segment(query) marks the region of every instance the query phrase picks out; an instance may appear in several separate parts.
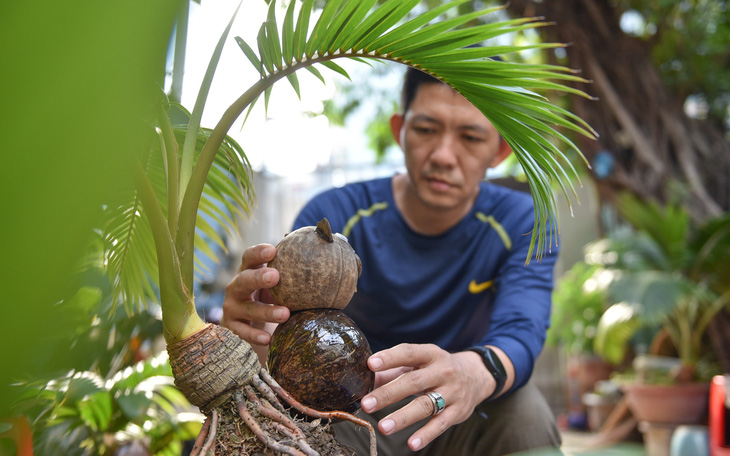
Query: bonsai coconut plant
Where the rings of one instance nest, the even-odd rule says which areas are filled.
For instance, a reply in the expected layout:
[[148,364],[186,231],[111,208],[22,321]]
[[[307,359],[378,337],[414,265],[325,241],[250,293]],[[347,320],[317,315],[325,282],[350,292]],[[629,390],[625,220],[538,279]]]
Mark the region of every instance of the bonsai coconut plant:
[[[242,149],[226,134],[236,120],[262,97],[267,103],[274,83],[285,78],[298,93],[297,70],[306,69],[321,78],[321,68],[348,75],[335,61],[342,58],[402,63],[432,74],[463,94],[489,118],[515,152],[531,185],[536,215],[530,256],[540,256],[552,242],[536,233],[557,233],[552,184],[557,183],[568,194],[574,172],[561,148],[577,150],[567,134],[594,135],[591,129],[576,116],[546,100],[538,91],[558,90],[586,96],[565,84],[584,81],[565,67],[497,61],[490,57],[538,47],[556,47],[560,44],[469,47],[498,36],[546,25],[528,17],[462,28],[493,9],[437,20],[464,1],[458,0],[404,20],[419,0],[388,0],[377,5],[375,0],[329,0],[316,21],[313,17],[314,0],[290,3],[280,24],[276,17],[278,2],[272,2],[254,44],[235,38],[244,55],[261,76],[231,104],[213,129],[201,129],[200,120],[208,89],[231,24],[227,27],[215,51],[194,108],[189,114],[181,107],[159,103],[149,145],[138,156],[133,189],[105,207],[109,220],[104,229],[107,263],[118,300],[131,308],[159,291],[164,334],[176,383],[186,397],[207,416],[192,454],[340,454],[346,451],[335,442],[325,423],[331,418],[362,422],[343,411],[318,411],[301,404],[279,385],[260,364],[251,347],[225,328],[205,324],[196,312],[193,291],[195,271],[194,248],[206,251],[199,234],[206,233],[217,239],[207,220],[211,218],[233,230],[236,212],[250,210],[253,199],[250,170]],[[171,111],[187,113],[184,122],[171,121]],[[293,419],[293,413],[314,416],[310,422]]]

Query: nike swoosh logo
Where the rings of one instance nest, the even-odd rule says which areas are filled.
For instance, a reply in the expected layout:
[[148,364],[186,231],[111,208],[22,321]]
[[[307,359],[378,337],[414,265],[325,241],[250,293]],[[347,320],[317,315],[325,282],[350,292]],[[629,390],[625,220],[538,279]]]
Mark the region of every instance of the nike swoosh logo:
[[486,281],[481,283],[477,283],[476,280],[472,280],[469,284],[468,288],[470,293],[475,294],[481,293],[493,285],[493,280]]

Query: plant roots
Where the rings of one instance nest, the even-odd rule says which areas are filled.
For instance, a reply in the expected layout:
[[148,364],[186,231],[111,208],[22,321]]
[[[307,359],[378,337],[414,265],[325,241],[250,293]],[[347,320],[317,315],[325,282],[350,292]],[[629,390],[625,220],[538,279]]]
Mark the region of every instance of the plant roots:
[[[259,363],[250,345],[225,328],[208,324],[204,329],[179,342],[169,345],[168,350],[176,384],[187,398],[207,416],[190,456],[229,455],[263,455],[284,454],[294,456],[316,456],[353,455],[352,451],[336,441],[329,420],[344,420],[366,427],[370,434],[370,456],[376,456],[375,432],[371,424],[344,411],[321,412],[302,405],[280,386]],[[316,419],[310,422],[296,417],[297,412]],[[282,398],[295,412],[291,413],[277,398]]]

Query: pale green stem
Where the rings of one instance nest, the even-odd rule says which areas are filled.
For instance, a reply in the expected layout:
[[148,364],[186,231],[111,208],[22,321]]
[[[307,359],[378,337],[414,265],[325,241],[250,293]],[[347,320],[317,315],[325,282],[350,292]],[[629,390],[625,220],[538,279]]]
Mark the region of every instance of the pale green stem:
[[242,4],[241,0],[238,5],[226,28],[220,37],[218,42],[211,57],[209,65],[204,75],[200,90],[197,96],[195,104],[188,123],[188,127],[183,145],[182,151],[180,171],[180,189],[182,195],[185,195],[194,167],[194,154],[196,149],[198,132],[201,122],[203,111],[214,76],[224,46],[225,40],[229,33],[235,19]]
[[677,347],[679,352],[679,356],[683,363],[689,365],[694,365],[696,358],[692,348],[692,322],[689,317],[683,318],[680,316],[677,320],[679,331],[679,344]]
[[702,314],[696,326],[696,330],[693,335],[694,339],[694,344],[699,347],[701,346],[702,338],[705,330],[717,313],[727,306],[730,302],[730,290],[728,290],[710,304],[709,308],[704,312]]
[[170,343],[183,339],[204,327],[204,323],[197,314],[194,304],[194,297],[188,292],[193,288],[187,288],[183,282],[181,274],[180,265],[176,252],[174,243],[163,212],[152,186],[142,166],[137,162],[135,176],[137,189],[150,224],[155,242],[159,273],[160,297],[162,311],[163,333],[166,341]]
[[682,331],[678,324],[676,324],[671,317],[667,316],[663,325],[664,330],[668,333],[671,340],[675,347],[677,347],[678,351],[681,350]]
[[[282,69],[276,73],[266,76],[255,83],[229,107],[211,133],[202,150],[194,167],[183,197],[179,219],[179,227],[175,241],[181,264],[182,275],[185,286],[192,290],[194,277],[194,264],[193,257],[195,226],[198,208],[208,174],[216,155],[228,132],[235,121],[251,103],[255,100],[269,87],[282,78],[306,66],[323,61],[346,57],[362,57],[371,58],[375,57],[367,54],[347,53],[316,57]],[[382,55],[374,58],[388,59]]]
[[177,231],[177,225],[179,213],[179,148],[178,143],[175,137],[174,130],[167,114],[163,108],[162,104],[157,104],[158,120],[163,137],[163,144],[164,148],[163,155],[165,162],[167,185],[168,206],[167,211],[168,227],[174,241]]
[[182,91],[187,39],[189,11],[190,4],[189,0],[184,0],[181,4],[177,17],[175,35],[174,55],[170,94],[171,99],[179,103],[181,100],[181,95]]

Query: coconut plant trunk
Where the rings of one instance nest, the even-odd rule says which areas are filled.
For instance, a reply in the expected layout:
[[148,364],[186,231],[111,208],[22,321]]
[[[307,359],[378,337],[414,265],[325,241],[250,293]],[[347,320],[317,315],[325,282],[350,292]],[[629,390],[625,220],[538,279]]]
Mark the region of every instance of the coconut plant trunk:
[[[206,420],[191,452],[191,456],[280,454],[295,455],[354,455],[353,451],[336,441],[330,419],[344,419],[368,427],[370,431],[372,447],[374,452],[374,429],[364,421],[343,412],[318,412],[300,404],[283,390],[261,365],[251,346],[223,326],[208,324],[201,330],[181,340],[168,345],[168,352],[176,384],[189,401],[205,414]],[[301,415],[308,415],[315,420],[304,420]]]

